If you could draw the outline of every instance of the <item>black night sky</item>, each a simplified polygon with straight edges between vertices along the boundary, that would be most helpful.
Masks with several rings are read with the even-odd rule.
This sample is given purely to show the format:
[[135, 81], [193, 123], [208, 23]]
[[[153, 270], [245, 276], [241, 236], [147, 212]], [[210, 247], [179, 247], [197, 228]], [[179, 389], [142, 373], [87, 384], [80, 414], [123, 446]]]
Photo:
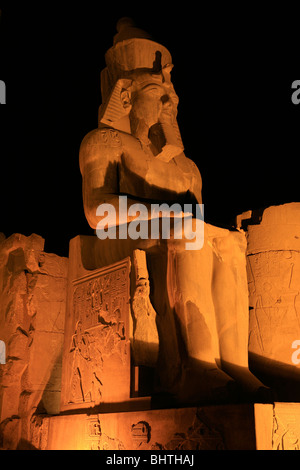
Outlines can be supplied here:
[[138, 26], [151, 34], [153, 39], [167, 47], [172, 54], [174, 66], [172, 79], [179, 98], [178, 119], [186, 155], [197, 163], [203, 178], [203, 198], [206, 221], [218, 225], [230, 225], [235, 216], [244, 211], [282, 203], [300, 201], [299, 178], [300, 105], [293, 105], [291, 83], [299, 77], [299, 22], [295, 13], [291, 12], [284, 16], [273, 8], [266, 13], [252, 9], [245, 3], [243, 11], [237, 7], [221, 6], [211, 2], [209, 8], [195, 9], [195, 2], [151, 3], [140, 2], [136, 8], [131, 1], [128, 8], [115, 2], [31, 3], [23, 2], [21, 6], [12, 1], [1, 4], [0, 39], [0, 79], [5, 81], [7, 90], [7, 104], [0, 107], [1, 205], [0, 229], [7, 237], [13, 233], [37, 233], [45, 238], [45, 251], [67, 256], [69, 240], [79, 234], [93, 234], [84, 217], [81, 192], [81, 178], [78, 161], [79, 146], [86, 133], [97, 127], [98, 106], [101, 102], [100, 73], [104, 66], [104, 54], [111, 45], [117, 20], [123, 16], [131, 16]]

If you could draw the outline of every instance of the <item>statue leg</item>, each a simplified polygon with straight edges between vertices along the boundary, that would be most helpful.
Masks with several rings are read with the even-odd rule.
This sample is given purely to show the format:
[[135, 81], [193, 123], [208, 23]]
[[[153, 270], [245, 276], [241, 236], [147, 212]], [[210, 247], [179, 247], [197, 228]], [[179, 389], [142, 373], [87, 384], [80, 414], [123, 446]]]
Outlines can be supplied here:
[[186, 250], [186, 243], [191, 241], [185, 239], [179, 240], [171, 239], [166, 242], [167, 250], [167, 265], [166, 288], [169, 306], [172, 310], [176, 325], [181, 353], [182, 373], [180, 384], [177, 394], [179, 401], [194, 402], [198, 401], [217, 402], [224, 402], [236, 399], [234, 381], [231, 377], [219, 368], [217, 364], [220, 355], [214, 304], [212, 294], [212, 280], [214, 265], [214, 259], [213, 252], [208, 242], [208, 230], [205, 224], [204, 245], [200, 250]]
[[249, 322], [248, 289], [246, 269], [246, 240], [244, 235], [239, 232], [220, 229], [218, 234], [214, 227], [209, 227], [212, 231], [210, 241], [213, 251], [213, 273], [212, 292], [216, 315], [216, 320], [220, 351], [221, 365], [222, 369], [238, 381], [245, 390], [251, 394], [264, 395], [266, 399], [270, 394], [268, 389], [249, 371], [248, 362], [248, 334]]
[[186, 250], [186, 242], [191, 240], [128, 240], [99, 240], [96, 244], [95, 259], [97, 267], [104, 266], [127, 256], [132, 256], [133, 250], [138, 248], [146, 251], [150, 282], [150, 296], [152, 304], [156, 312], [156, 320], [159, 339], [159, 351], [157, 373], [157, 392], [167, 393], [172, 395], [178, 403], [212, 402], [219, 403], [231, 400], [231, 391], [227, 390], [234, 382], [232, 378], [218, 368], [215, 359], [219, 357], [214, 307], [211, 292], [211, 287], [213, 267], [213, 257], [211, 248], [206, 243], [201, 250]]

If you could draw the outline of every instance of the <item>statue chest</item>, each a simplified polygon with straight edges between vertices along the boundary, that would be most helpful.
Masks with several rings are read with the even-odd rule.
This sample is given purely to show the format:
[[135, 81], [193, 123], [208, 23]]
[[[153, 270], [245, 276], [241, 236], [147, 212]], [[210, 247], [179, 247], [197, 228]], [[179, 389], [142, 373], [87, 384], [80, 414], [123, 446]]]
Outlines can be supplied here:
[[119, 169], [119, 186], [120, 192], [130, 194], [137, 197], [161, 199], [174, 199], [179, 194], [185, 193], [190, 190], [193, 184], [193, 174], [189, 165], [189, 161], [184, 155], [177, 157], [169, 162], [164, 162], [155, 157], [148, 156], [141, 150], [134, 149], [134, 152], [125, 152], [122, 157]]

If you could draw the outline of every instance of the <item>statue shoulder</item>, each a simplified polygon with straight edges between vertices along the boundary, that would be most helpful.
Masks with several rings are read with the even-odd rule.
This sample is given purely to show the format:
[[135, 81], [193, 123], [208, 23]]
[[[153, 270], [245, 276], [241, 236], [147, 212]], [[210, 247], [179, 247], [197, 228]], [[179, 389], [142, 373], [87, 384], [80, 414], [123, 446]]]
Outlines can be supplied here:
[[175, 162], [184, 173], [193, 175], [197, 178], [201, 178], [201, 175], [198, 167], [194, 161], [189, 158], [183, 153], [181, 153], [181, 154], [175, 157]]
[[123, 140], [121, 136], [121, 132], [115, 129], [107, 127], [95, 129], [89, 132], [83, 139], [80, 146], [79, 158], [81, 172], [85, 166], [94, 163], [100, 163], [101, 159], [104, 162], [115, 161], [119, 159], [123, 150]]

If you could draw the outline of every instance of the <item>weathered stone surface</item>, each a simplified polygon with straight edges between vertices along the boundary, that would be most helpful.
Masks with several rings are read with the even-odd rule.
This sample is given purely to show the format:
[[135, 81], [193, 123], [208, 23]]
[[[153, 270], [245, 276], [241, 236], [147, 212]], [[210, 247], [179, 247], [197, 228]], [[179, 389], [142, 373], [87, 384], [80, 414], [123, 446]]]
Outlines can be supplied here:
[[[79, 236], [70, 241], [69, 260], [44, 252], [44, 239], [34, 234], [29, 237], [17, 234], [7, 238], [0, 233], [0, 337], [7, 345], [6, 364], [0, 365], [0, 448], [14, 449], [176, 450], [265, 449], [300, 449], [299, 403], [278, 403], [267, 405], [227, 405], [246, 400], [274, 401], [263, 384], [270, 385], [285, 402], [292, 394], [299, 401], [300, 381], [300, 321], [299, 316], [300, 254], [300, 202], [269, 208], [255, 214], [249, 211], [237, 217], [237, 230], [220, 228], [203, 223], [203, 246], [194, 250], [185, 248], [190, 240], [180, 228], [180, 238], [175, 237], [175, 217], [169, 237], [164, 237], [160, 227], [157, 237], [103, 239]], [[180, 203], [187, 217], [193, 210], [183, 208], [185, 203], [199, 206], [202, 201], [202, 180], [198, 168], [184, 153], [176, 118], [178, 99], [171, 81], [172, 58], [169, 52], [126, 19], [119, 23], [113, 46], [106, 54], [106, 67], [101, 76], [102, 104], [99, 109], [99, 126], [83, 139], [80, 150], [80, 167], [83, 183], [83, 204], [88, 223], [95, 229], [100, 218], [96, 211], [100, 204], [109, 203], [116, 210], [116, 220], [109, 223], [109, 228], [126, 229], [136, 216], [120, 210], [119, 195], [125, 195], [130, 210], [139, 201], [145, 206], [147, 224], [153, 221], [151, 204]], [[191, 218], [194, 234], [198, 218]], [[251, 374], [248, 364], [248, 351], [250, 358]]]
[[272, 206], [262, 210], [260, 216], [259, 214], [260, 223], [253, 225], [251, 223], [251, 218], [247, 224], [247, 240], [248, 244], [247, 251], [249, 254], [253, 254], [268, 251], [286, 250], [287, 251], [300, 251], [300, 237], [299, 233], [300, 215], [300, 203], [295, 202], [276, 206]]
[[[249, 350], [253, 369], [268, 379], [277, 390], [281, 399], [291, 399], [298, 396], [300, 380], [300, 370], [298, 364], [293, 358], [297, 359], [294, 342], [300, 339], [300, 203], [290, 203], [277, 206], [271, 206], [258, 213], [246, 214], [244, 221], [247, 239], [247, 266], [249, 293], [250, 316], [249, 325]], [[294, 380], [294, 386], [289, 380]]]
[[63, 416], [52, 417], [43, 419], [43, 425], [48, 431], [48, 442], [47, 449], [54, 450], [135, 450], [182, 450], [255, 450], [255, 429], [253, 405], [228, 405], [226, 406], [218, 406], [195, 408], [156, 410], [134, 412]]
[[256, 433], [257, 450], [300, 450], [300, 403], [279, 403], [275, 402], [274, 404], [255, 404], [255, 411]]
[[[129, 257], [133, 266], [135, 249], [145, 251], [149, 270], [150, 294], [149, 303], [145, 294], [147, 287], [138, 287], [132, 300], [134, 334], [151, 348], [152, 336], [136, 322], [136, 314], [144, 301], [154, 317], [153, 308], [156, 313], [159, 342], [157, 391], [175, 396], [178, 402], [191, 404], [201, 400], [214, 403], [222, 397], [225, 401], [233, 399], [234, 381], [238, 382], [246, 393], [253, 394], [264, 385], [250, 373], [248, 366], [248, 297], [245, 255], [245, 234], [204, 224], [204, 244], [194, 250], [187, 250], [185, 233], [180, 229], [181, 240], [175, 235], [176, 231], [173, 226], [171, 236], [163, 238], [161, 229], [156, 237], [103, 239], [91, 242], [90, 249], [96, 270]], [[96, 212], [100, 204], [110, 204], [116, 216], [114, 220], [107, 220], [109, 228], [121, 230], [136, 218], [130, 212], [139, 201], [145, 207], [144, 221], [154, 220], [151, 209], [153, 203], [179, 203], [186, 216], [202, 203], [202, 181], [200, 172], [194, 162], [185, 155], [177, 123], [178, 99], [171, 80], [172, 57], [165, 47], [149, 39], [149, 35], [139, 30], [128, 20], [120, 22], [113, 46], [106, 52], [106, 66], [101, 76], [102, 103], [99, 112], [98, 128], [88, 133], [81, 143], [79, 159], [82, 178], [84, 211], [89, 224], [94, 230], [103, 218]], [[127, 196], [128, 213], [119, 207], [119, 195]], [[199, 219], [193, 217], [191, 224], [194, 232]], [[136, 362], [146, 350], [145, 346], [135, 356]], [[193, 205], [193, 210], [184, 208], [185, 204]], [[177, 224], [171, 215], [172, 225]], [[144, 356], [142, 362], [148, 361]]]
[[64, 341], [61, 410], [96, 406], [102, 403], [113, 402], [121, 402], [130, 398], [130, 339], [129, 318], [130, 314], [129, 303], [129, 292], [130, 260], [126, 259], [114, 265], [101, 269], [89, 271], [85, 269], [82, 260], [81, 238], [77, 237], [70, 242], [70, 265], [68, 283], [68, 300], [66, 314]]
[[3, 431], [4, 447], [12, 426], [17, 426], [19, 431], [14, 433], [12, 447], [16, 446], [19, 440], [28, 440], [28, 421], [38, 407], [50, 413], [59, 413], [61, 382], [61, 368], [66, 296], [66, 285], [68, 260], [43, 251], [44, 241], [40, 236], [34, 234], [28, 237], [16, 234], [0, 242], [0, 336], [6, 345], [6, 365], [1, 365], [0, 378], [0, 421]]
[[0, 424], [0, 449], [11, 450], [15, 450], [17, 447], [20, 439], [21, 431], [21, 420], [18, 416], [12, 415], [11, 417], [3, 420]]
[[132, 346], [134, 363], [136, 366], [140, 365], [153, 367], [157, 366], [159, 347], [159, 340], [156, 322], [156, 313], [150, 301], [150, 284], [147, 266], [145, 251], [139, 250], [135, 250], [133, 254], [134, 259], [135, 279], [136, 284], [135, 291], [132, 301], [133, 329], [133, 333]]

